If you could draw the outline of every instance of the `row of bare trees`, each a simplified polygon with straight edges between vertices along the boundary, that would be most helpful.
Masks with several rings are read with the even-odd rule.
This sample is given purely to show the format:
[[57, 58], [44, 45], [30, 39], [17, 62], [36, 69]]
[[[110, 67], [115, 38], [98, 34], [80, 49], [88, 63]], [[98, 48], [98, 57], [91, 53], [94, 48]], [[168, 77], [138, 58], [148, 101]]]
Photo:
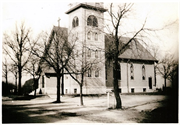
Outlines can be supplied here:
[[[74, 48], [75, 48], [76, 39], [72, 40], [68, 40], [68, 33], [63, 30], [56, 30], [58, 29], [52, 31], [49, 38], [49, 34], [45, 33], [40, 34], [35, 40], [32, 36], [30, 28], [26, 28], [24, 22], [20, 26], [16, 26], [16, 28], [14, 32], [10, 34], [4, 33], [3, 42], [3, 51], [6, 56], [7, 54], [11, 61], [4, 61], [5, 65], [10, 62], [13, 68], [11, 68], [14, 75], [18, 81], [18, 94], [22, 94], [21, 88], [22, 84], [21, 81], [23, 70], [31, 74], [35, 81], [36, 76], [40, 77], [41, 70], [38, 73], [36, 72], [39, 66], [42, 69], [45, 64], [53, 69], [56, 74], [57, 80], [57, 102], [61, 102], [60, 97], [60, 78], [61, 80], [63, 70], [65, 69], [75, 81], [79, 84], [80, 88], [80, 97], [81, 105], [83, 105], [82, 93], [82, 89], [84, 81], [84, 77], [87, 70], [97, 63], [96, 61], [90, 62], [84, 62], [81, 60], [82, 65], [79, 67], [72, 62], [72, 60], [75, 60]], [[108, 12], [109, 17], [111, 26], [106, 26], [109, 36], [111, 48], [106, 48], [106, 59], [110, 60], [114, 62], [114, 66], [115, 72], [118, 72], [116, 69], [118, 69], [118, 56], [122, 54], [127, 47], [134, 39], [138, 39], [140, 41], [144, 41], [144, 37], [149, 36], [150, 32], [156, 31], [157, 29], [146, 28], [147, 17], [144, 21], [141, 26], [137, 29], [133, 31], [121, 32], [122, 26], [126, 26], [124, 24], [132, 13], [132, 9], [134, 4], [130, 4], [124, 3], [126, 4], [119, 4], [114, 11], [114, 4], [110, 4]], [[114, 78], [113, 87], [114, 85], [114, 93], [116, 101], [116, 108], [122, 108], [122, 104], [121, 99], [119, 93], [118, 78], [117, 73], [115, 73]], [[122, 40], [121, 40], [124, 36], [128, 36], [130, 38], [126, 44], [122, 44]], [[169, 74], [164, 76], [165, 79], [173, 74], [172, 73], [167, 73]], [[4, 73], [6, 78], [7, 73], [6, 67]], [[166, 70], [164, 67], [164, 71], [169, 71], [168, 66]], [[163, 62], [166, 63], [167, 61]]]

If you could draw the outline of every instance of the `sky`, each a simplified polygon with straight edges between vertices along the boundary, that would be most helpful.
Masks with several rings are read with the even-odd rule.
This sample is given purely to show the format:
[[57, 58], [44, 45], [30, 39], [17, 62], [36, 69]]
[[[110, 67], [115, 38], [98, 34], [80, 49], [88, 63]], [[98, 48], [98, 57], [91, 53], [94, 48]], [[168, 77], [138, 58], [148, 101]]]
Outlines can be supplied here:
[[[25, 0], [21, 1], [17, 0], [11, 1], [8, 0], [4, 1], [2, 0], [1, 3], [1, 8], [2, 12], [1, 21], [2, 33], [5, 31], [11, 31], [15, 28], [15, 24], [17, 23], [21, 23], [21, 21], [25, 21], [25, 22], [32, 30], [34, 34], [37, 34], [44, 30], [45, 31], [51, 30], [54, 25], [57, 26], [58, 24], [58, 18], [62, 19], [60, 20], [60, 26], [64, 27], [68, 27], [68, 15], [64, 13], [69, 9], [69, 8], [68, 4], [72, 2], [72, 1], [63, 2], [51, 0], [41, 0], [33, 1]], [[157, 39], [153, 38], [154, 43], [158, 45], [160, 48], [160, 55], [163, 55], [167, 53], [172, 53], [177, 58], [179, 57], [178, 53], [179, 47], [179, 2], [175, 1], [168, 1], [164, 2], [160, 1], [156, 2], [151, 2], [149, 1], [145, 2], [137, 1], [139, 2], [135, 2], [136, 17], [137, 21], [143, 20], [148, 14], [147, 26], [152, 27], [161, 27], [173, 21], [177, 20], [177, 22], [170, 26], [165, 30], [160, 32], [160, 38]], [[108, 5], [107, 3], [112, 1], [107, 1], [104, 3], [106, 8]], [[116, 6], [116, 4], [120, 1], [113, 1]]]

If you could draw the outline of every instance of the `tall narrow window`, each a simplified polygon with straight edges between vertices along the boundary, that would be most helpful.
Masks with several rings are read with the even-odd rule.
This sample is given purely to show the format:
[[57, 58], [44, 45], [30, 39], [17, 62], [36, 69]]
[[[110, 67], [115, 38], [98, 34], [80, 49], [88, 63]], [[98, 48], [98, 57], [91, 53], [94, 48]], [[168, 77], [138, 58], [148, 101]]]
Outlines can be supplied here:
[[88, 57], [91, 57], [91, 50], [90, 49], [86, 50], [88, 51], [87, 54]]
[[95, 58], [98, 58], [98, 50], [95, 50]]
[[76, 36], [77, 41], [79, 39], [79, 35], [77, 31]]
[[77, 54], [79, 54], [77, 49], [76, 53], [76, 57], [80, 56]]
[[42, 88], [44, 88], [44, 75], [42, 75]]
[[73, 18], [72, 25], [73, 28], [78, 26], [79, 24], [79, 20], [77, 16], [76, 16]]
[[90, 15], [87, 19], [87, 25], [89, 26], [98, 27], [98, 23], [97, 19], [94, 15]]
[[98, 34], [96, 32], [94, 36], [96, 38], [94, 38], [97, 42], [98, 38]]
[[87, 34], [87, 39], [90, 40], [91, 38], [91, 34], [90, 30]]
[[134, 78], [134, 69], [133, 64], [131, 64], [130, 69], [130, 75], [132, 81]]
[[143, 64], [142, 69], [142, 80], [145, 80], [145, 66]]
[[91, 77], [92, 72], [90, 67], [88, 70], [88, 77]]
[[79, 20], [80, 19], [76, 18], [76, 26], [80, 25], [79, 24]]
[[66, 95], [68, 93], [68, 89], [66, 89], [65, 93], [66, 91]]
[[107, 79], [107, 74], [108, 76], [107, 71], [108, 73], [107, 68], [107, 63], [105, 66], [105, 71], [106, 75], [105, 73], [106, 77], [106, 81]]
[[113, 78], [115, 78], [115, 73], [117, 75], [117, 79], [120, 80], [121, 80], [121, 68], [119, 62], [116, 70], [114, 66], [113, 71]]
[[99, 77], [99, 70], [98, 67], [95, 71], [95, 77]]

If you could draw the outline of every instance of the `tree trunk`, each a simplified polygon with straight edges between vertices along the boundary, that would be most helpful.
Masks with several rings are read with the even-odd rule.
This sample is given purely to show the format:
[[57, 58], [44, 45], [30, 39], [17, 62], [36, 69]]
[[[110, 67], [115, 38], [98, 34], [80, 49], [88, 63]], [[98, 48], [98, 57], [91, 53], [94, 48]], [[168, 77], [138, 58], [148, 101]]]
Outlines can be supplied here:
[[83, 102], [83, 96], [82, 89], [84, 80], [84, 76], [85, 75], [81, 74], [81, 83], [79, 84], [80, 86], [80, 105], [84, 105]]
[[6, 89], [5, 92], [6, 90], [5, 94], [8, 95], [9, 93], [8, 78], [7, 73], [7, 69], [6, 67], [6, 72], [5, 76], [6, 82], [6, 87], [5, 87]]
[[167, 89], [166, 88], [166, 80], [167, 78], [165, 76], [164, 81], [164, 90], [165, 94]]
[[17, 94], [17, 74], [15, 77], [15, 94]]
[[154, 86], [156, 87], [156, 80], [157, 82], [156, 77], [156, 66], [154, 66], [154, 72], [155, 82]]
[[57, 98], [56, 102], [58, 103], [62, 102], [60, 100], [60, 75], [57, 75]]
[[36, 88], [37, 90], [36, 85], [36, 80], [37, 79], [33, 78], [34, 84], [34, 95], [36, 98]]
[[63, 92], [61, 92], [63, 96], [64, 94], [64, 70], [62, 68], [62, 78], [61, 91]]
[[18, 90], [18, 94], [21, 95], [22, 94], [21, 85], [22, 72], [22, 71], [21, 67], [18, 67], [18, 72], [19, 70], [18, 74], [19, 72], [19, 79]]
[[118, 61], [116, 58], [114, 64], [115, 71], [113, 84], [114, 88], [114, 93], [116, 101], [116, 109], [118, 109], [122, 108], [121, 98], [120, 97], [119, 92], [119, 88], [117, 76], [118, 72], [117, 74], [118, 65]]
[[80, 84], [80, 105], [85, 105], [83, 103], [83, 99], [82, 88], [82, 84]]

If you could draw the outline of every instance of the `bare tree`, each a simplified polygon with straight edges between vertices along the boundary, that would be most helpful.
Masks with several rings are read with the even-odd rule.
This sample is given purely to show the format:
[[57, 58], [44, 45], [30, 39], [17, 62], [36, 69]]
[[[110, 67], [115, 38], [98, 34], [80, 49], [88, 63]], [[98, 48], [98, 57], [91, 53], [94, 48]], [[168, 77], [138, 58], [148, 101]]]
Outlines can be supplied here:
[[[73, 51], [74, 53], [72, 55], [72, 61], [69, 61], [69, 62], [65, 68], [66, 70], [75, 81], [79, 84], [80, 90], [80, 105], [84, 105], [83, 100], [83, 95], [82, 91], [83, 93], [84, 78], [86, 74], [90, 75], [92, 73], [90, 73], [93, 68], [94, 67], [98, 66], [99, 62], [100, 64], [102, 60], [103, 60], [105, 59], [100, 57], [102, 57], [100, 53], [100, 49], [99, 51], [99, 55], [97, 51], [98, 50], [91, 50], [94, 51], [96, 53], [96, 57], [95, 59], [93, 58], [88, 60], [85, 58], [88, 53], [84, 53], [85, 49], [89, 49], [88, 50], [90, 49], [84, 45], [83, 46], [82, 52], [75, 49]], [[100, 68], [99, 69], [100, 71]]]
[[33, 55], [33, 57], [32, 55], [29, 61], [26, 66], [25, 71], [27, 71], [27, 73], [29, 73], [33, 78], [33, 84], [34, 92], [34, 96], [36, 96], [36, 90], [38, 87], [38, 82], [37, 82], [40, 77], [40, 72], [38, 75], [37, 72], [38, 66], [40, 58], [36, 57], [38, 56]]
[[[132, 19], [131, 15], [134, 14], [133, 7], [134, 4], [130, 3], [119, 4], [118, 3], [117, 8], [113, 6], [115, 5], [111, 3], [110, 6], [108, 13], [109, 14], [111, 26], [107, 25], [107, 31], [109, 32], [107, 36], [107, 38], [109, 42], [109, 48], [106, 48], [106, 59], [109, 60], [113, 61], [114, 75], [114, 79], [113, 83], [115, 99], [116, 99], [116, 108], [122, 108], [122, 104], [121, 99], [119, 94], [118, 75], [117, 77], [118, 71], [118, 57], [127, 49], [129, 44], [133, 41], [137, 42], [136, 41], [136, 40], [140, 41], [145, 44], [144, 39], [151, 35], [151, 32], [154, 32], [153, 33], [159, 29], [147, 28], [146, 25], [147, 18], [145, 18], [143, 22], [140, 23], [142, 24], [129, 24], [128, 19]], [[123, 43], [123, 37], [127, 37], [130, 39], [125, 43]], [[135, 25], [140, 27], [138, 28], [139, 27], [134, 28], [130, 28], [127, 26], [133, 26]], [[127, 22], [128, 24], [125, 23]]]
[[[62, 71], [63, 69], [67, 64], [70, 59], [73, 48], [73, 45], [68, 42], [68, 34], [66, 29], [63, 29], [59, 27], [54, 27], [52, 31], [50, 37], [46, 32], [45, 34], [42, 38], [44, 43], [44, 46], [40, 46], [38, 50], [32, 51], [34, 52], [32, 53], [41, 58], [40, 66], [43, 65], [47, 65], [53, 69], [56, 74], [57, 80], [57, 98], [56, 102], [59, 103], [61, 102], [60, 97], [60, 80], [62, 76]], [[40, 49], [40, 48], [44, 48], [45, 49]], [[48, 44], [47, 42], [48, 39]]]
[[3, 63], [2, 61], [2, 77], [6, 78], [5, 79], [5, 90], [6, 88], [5, 93], [5, 94], [9, 94], [8, 83], [8, 78], [9, 70], [9, 66], [7, 62], [7, 61], [6, 57]]
[[[148, 49], [150, 53], [151, 51], [151, 55], [152, 54], [154, 58], [159, 59], [157, 58], [161, 55], [158, 55], [158, 54], [160, 50], [158, 45], [150, 45], [152, 46], [148, 46], [147, 51]], [[156, 86], [157, 81], [156, 77], [158, 68], [157, 70], [157, 63], [159, 62], [155, 62], [154, 69], [154, 74], [155, 82], [154, 86]]]
[[5, 52], [10, 58], [17, 67], [18, 69], [18, 87], [18, 94], [21, 94], [21, 84], [22, 72], [24, 68], [28, 61], [31, 54], [32, 53], [28, 51], [29, 49], [29, 44], [31, 41], [30, 32], [31, 32], [30, 28], [26, 28], [25, 23], [21, 23], [21, 25], [20, 26], [16, 25], [16, 27], [15, 31], [10, 34], [4, 33], [3, 39], [4, 41], [3, 49]]
[[177, 74], [176, 70], [178, 66], [178, 65], [177, 61], [173, 59], [173, 55], [165, 55], [163, 59], [159, 62], [157, 68], [159, 72], [163, 77], [164, 79], [164, 88], [166, 92], [167, 83], [167, 79], [169, 79], [172, 83], [174, 79], [174, 76], [178, 75]]
[[12, 64], [10, 69], [10, 73], [11, 71], [15, 78], [15, 92], [13, 93], [17, 94], [17, 86], [18, 74], [18, 70], [16, 65]]

